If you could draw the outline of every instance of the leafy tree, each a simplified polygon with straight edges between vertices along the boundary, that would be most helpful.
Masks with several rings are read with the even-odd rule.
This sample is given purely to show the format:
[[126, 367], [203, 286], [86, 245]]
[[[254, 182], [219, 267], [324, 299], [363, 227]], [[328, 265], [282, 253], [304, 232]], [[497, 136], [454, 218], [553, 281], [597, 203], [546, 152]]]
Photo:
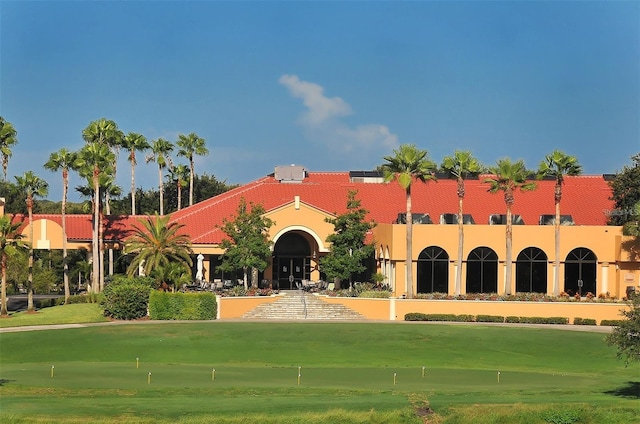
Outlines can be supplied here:
[[458, 209], [457, 219], [458, 227], [458, 249], [457, 266], [455, 284], [455, 294], [459, 296], [461, 289], [462, 261], [464, 253], [464, 237], [463, 202], [465, 195], [465, 186], [464, 181], [467, 177], [479, 174], [482, 170], [482, 166], [478, 160], [474, 157], [470, 151], [462, 151], [456, 150], [452, 156], [448, 156], [443, 159], [442, 167], [450, 178], [456, 179], [457, 183]]
[[1, 115], [0, 118], [0, 154], [2, 157], [2, 164], [4, 179], [4, 181], [7, 181], [7, 171], [9, 158], [12, 156], [12, 147], [18, 143], [17, 136], [17, 132], [12, 124], [4, 119]]
[[527, 181], [528, 172], [522, 160], [512, 162], [508, 157], [497, 161], [496, 166], [489, 169], [493, 176], [484, 180], [490, 184], [489, 193], [496, 193], [501, 190], [504, 194], [504, 199], [506, 207], [506, 263], [505, 294], [511, 294], [512, 268], [512, 207], [515, 201], [515, 192], [518, 188], [521, 191], [530, 191], [536, 189], [536, 183]]
[[618, 358], [624, 358], [626, 366], [631, 362], [636, 362], [640, 361], [640, 294], [630, 295], [628, 302], [629, 309], [622, 311], [622, 315], [626, 318], [617, 326], [613, 330], [606, 338], [607, 343], [611, 346], [616, 346]]
[[202, 156], [206, 156], [209, 152], [205, 145], [205, 140], [193, 132], [187, 135], [180, 134], [176, 143], [179, 148], [178, 152], [178, 156], [183, 156], [189, 160], [190, 169], [189, 190], [189, 206], [193, 205], [194, 201], [194, 195], [193, 191], [194, 187], [194, 155]]
[[44, 165], [45, 169], [55, 172], [62, 170], [63, 192], [61, 209], [62, 231], [63, 264], [64, 262], [63, 278], [65, 298], [65, 304], [68, 300], [70, 294], [67, 259], [67, 243], [66, 220], [66, 211], [68, 187], [69, 183], [68, 177], [69, 169], [73, 167], [76, 160], [76, 153], [68, 151], [65, 147], [56, 152], [50, 154], [49, 160]]
[[406, 198], [406, 285], [405, 291], [408, 297], [412, 299], [414, 290], [413, 277], [412, 231], [413, 222], [412, 217], [411, 187], [414, 180], [425, 182], [436, 179], [433, 173], [436, 166], [428, 157], [428, 151], [418, 149], [415, 145], [409, 144], [405, 144], [393, 150], [393, 155], [384, 157], [385, 163], [381, 166], [385, 182], [396, 181], [405, 190]]
[[624, 224], [623, 229], [623, 235], [633, 236], [640, 239], [640, 200], [632, 208], [630, 220]]
[[131, 164], [131, 190], [130, 194], [131, 200], [131, 215], [136, 215], [136, 198], [135, 194], [136, 190], [135, 183], [135, 168], [137, 164], [136, 152], [144, 152], [150, 149], [151, 147], [147, 140], [143, 135], [133, 132], [129, 132], [122, 140], [122, 146], [129, 151], [128, 160]]
[[141, 266], [145, 275], [152, 275], [154, 269], [165, 266], [171, 262], [176, 262], [190, 269], [193, 263], [191, 257], [192, 252], [189, 234], [185, 234], [180, 231], [185, 225], [170, 221], [170, 215], [160, 216], [156, 213], [154, 217], [148, 217], [139, 220], [142, 226], [134, 225], [134, 234], [125, 241], [124, 254], [134, 254], [132, 261], [127, 269], [127, 274], [131, 277], [137, 273]]
[[29, 246], [22, 239], [22, 234], [18, 231], [21, 225], [20, 221], [13, 224], [10, 215], [4, 215], [0, 217], [0, 261], [2, 277], [1, 290], [1, 297], [0, 316], [8, 316], [7, 303], [7, 275], [8, 259], [15, 256], [20, 249], [26, 250]]
[[577, 158], [566, 154], [559, 150], [555, 150], [544, 157], [546, 158], [540, 163], [537, 174], [538, 178], [551, 177], [555, 179], [554, 199], [555, 207], [554, 229], [555, 233], [555, 267], [553, 293], [556, 297], [559, 293], [560, 247], [560, 206], [562, 195], [562, 188], [565, 176], [575, 176], [582, 173], [582, 167], [578, 162]]
[[34, 311], [33, 296], [33, 263], [34, 249], [33, 244], [34, 240], [33, 221], [33, 200], [35, 196], [43, 197], [48, 194], [48, 183], [44, 180], [37, 176], [31, 171], [27, 171], [21, 176], [15, 176], [17, 183], [21, 190], [26, 196], [26, 202], [28, 211], [29, 223], [29, 238], [30, 242], [28, 272], [28, 311]]
[[635, 204], [640, 201], [640, 153], [631, 157], [633, 163], [632, 166], [624, 166], [621, 172], [616, 173], [615, 179], [609, 183], [613, 192], [611, 198], [614, 202], [615, 213], [609, 216], [609, 225], [624, 225], [629, 219]]
[[162, 138], [158, 138], [152, 142], [151, 149], [152, 153], [146, 157], [147, 162], [154, 162], [158, 165], [159, 187], [159, 214], [164, 216], [164, 197], [163, 174], [163, 170], [167, 167], [171, 167], [172, 163], [170, 155], [174, 148], [172, 143]]
[[[268, 233], [269, 229], [274, 223], [271, 219], [264, 217], [265, 210], [261, 204], [253, 204], [247, 205], [245, 199], [241, 198], [239, 202], [236, 214], [232, 219], [223, 219], [222, 231], [229, 237], [223, 240], [221, 246], [225, 251], [222, 257], [222, 263], [219, 268], [224, 271], [232, 271], [242, 269], [244, 276], [244, 288], [248, 289], [248, 271], [253, 268], [263, 272], [268, 265], [271, 254], [270, 248], [271, 244]], [[252, 287], [257, 287], [257, 280], [252, 274]]]
[[362, 263], [374, 254], [375, 245], [366, 243], [367, 233], [375, 227], [375, 223], [365, 221], [368, 211], [361, 207], [361, 201], [356, 198], [357, 191], [348, 191], [347, 211], [335, 218], [328, 218], [324, 220], [334, 226], [334, 232], [327, 237], [326, 241], [332, 245], [329, 253], [321, 259], [320, 264], [324, 273], [336, 283], [336, 288], [340, 289], [340, 280], [349, 280], [351, 286], [352, 275], [363, 272], [367, 267]]
[[20, 214], [27, 215], [27, 210], [25, 202], [23, 201], [22, 194], [19, 188], [15, 183], [8, 181], [4, 181], [0, 180], [0, 192], [5, 199], [5, 213]]

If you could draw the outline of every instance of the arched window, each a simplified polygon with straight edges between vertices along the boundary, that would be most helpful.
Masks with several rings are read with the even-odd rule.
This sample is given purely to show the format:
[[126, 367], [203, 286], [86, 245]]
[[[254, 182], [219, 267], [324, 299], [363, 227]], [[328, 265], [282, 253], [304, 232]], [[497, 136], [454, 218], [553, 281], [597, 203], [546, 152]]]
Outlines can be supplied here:
[[564, 291], [572, 296], [576, 293], [585, 294], [589, 292], [596, 294], [597, 257], [590, 249], [580, 247], [572, 250], [567, 256], [565, 262], [565, 268]]
[[527, 292], [546, 293], [547, 289], [547, 255], [541, 249], [534, 247], [527, 247], [520, 252], [516, 261], [516, 292]]
[[471, 251], [467, 259], [466, 290], [467, 293], [486, 293], [497, 292], [497, 284], [498, 258], [496, 253], [491, 248], [485, 247], [478, 247]]
[[418, 257], [417, 268], [417, 293], [432, 293], [434, 292], [448, 293], [448, 282], [449, 256], [442, 248], [435, 246], [431, 246], [424, 249]]

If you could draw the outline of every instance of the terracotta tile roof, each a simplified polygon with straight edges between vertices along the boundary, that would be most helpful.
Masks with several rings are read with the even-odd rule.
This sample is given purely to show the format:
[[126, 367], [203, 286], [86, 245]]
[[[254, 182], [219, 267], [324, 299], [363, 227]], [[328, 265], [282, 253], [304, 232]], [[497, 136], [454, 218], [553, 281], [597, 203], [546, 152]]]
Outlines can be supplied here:
[[[303, 182], [278, 182], [272, 175], [262, 178], [171, 214], [171, 220], [185, 224], [185, 232], [191, 235], [192, 242], [196, 244], [218, 244], [225, 236], [219, 228], [225, 219], [234, 216], [239, 201], [243, 196], [248, 203], [262, 204], [265, 210], [269, 211], [294, 201], [295, 196], [299, 196], [301, 201], [326, 212], [339, 214], [345, 212], [348, 190], [356, 190], [363, 207], [369, 211], [368, 218], [378, 223], [393, 223], [405, 209], [405, 193], [396, 182], [388, 183], [373, 183], [351, 182], [348, 172], [309, 172]], [[565, 177], [561, 207], [561, 214], [572, 215], [575, 225], [606, 225], [607, 217], [603, 211], [613, 209], [610, 187], [602, 176]], [[412, 185], [412, 209], [414, 213], [428, 213], [433, 221], [437, 223], [442, 213], [457, 213], [457, 203], [456, 180], [441, 179], [424, 184], [419, 182]], [[487, 192], [488, 186], [481, 175], [478, 180], [467, 180], [465, 186], [464, 213], [473, 215], [476, 224], [488, 224], [489, 214], [505, 214], [506, 210], [502, 193], [491, 194]], [[519, 214], [527, 225], [538, 225], [539, 216], [543, 214], [554, 214], [554, 180], [538, 181], [537, 190], [529, 192], [516, 191], [513, 213]], [[67, 215], [67, 232], [71, 240], [91, 240], [91, 215]], [[111, 216], [110, 225], [115, 233], [129, 229], [137, 222], [140, 216]], [[61, 224], [61, 215], [36, 215], [33, 219], [46, 218]]]

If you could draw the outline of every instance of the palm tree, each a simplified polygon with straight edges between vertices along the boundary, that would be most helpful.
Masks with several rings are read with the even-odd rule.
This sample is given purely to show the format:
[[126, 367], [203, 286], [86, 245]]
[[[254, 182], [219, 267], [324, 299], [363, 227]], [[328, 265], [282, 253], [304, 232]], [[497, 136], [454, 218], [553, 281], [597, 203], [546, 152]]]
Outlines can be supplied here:
[[186, 184], [186, 180], [189, 174], [189, 169], [184, 164], [178, 164], [180, 165], [172, 166], [169, 170], [171, 179], [176, 182], [177, 188], [177, 210], [181, 210], [182, 187]]
[[489, 193], [496, 193], [500, 191], [504, 192], [504, 199], [506, 207], [506, 274], [504, 290], [505, 294], [511, 294], [512, 268], [512, 209], [515, 199], [514, 195], [516, 190], [529, 191], [536, 188], [536, 183], [527, 181], [528, 172], [523, 161], [519, 160], [513, 163], [508, 157], [497, 161], [496, 166], [490, 168], [490, 172], [493, 176], [483, 181], [490, 184]]
[[28, 269], [28, 311], [34, 311], [33, 296], [33, 273], [34, 245], [33, 214], [33, 205], [34, 197], [38, 196], [43, 197], [48, 194], [48, 183], [44, 180], [37, 176], [31, 171], [27, 171], [21, 176], [16, 176], [17, 185], [26, 196], [26, 201], [29, 219], [29, 237], [30, 243]]
[[160, 215], [164, 215], [164, 197], [163, 174], [162, 170], [168, 166], [171, 166], [171, 159], [169, 154], [173, 151], [174, 147], [172, 143], [163, 138], [158, 138], [152, 142], [151, 148], [152, 154], [148, 155], [146, 159], [147, 163], [152, 161], [158, 164], [160, 202], [159, 211]]
[[58, 152], [51, 153], [49, 160], [44, 165], [45, 168], [51, 171], [56, 172], [62, 169], [63, 190], [63, 194], [61, 212], [63, 240], [62, 239], [63, 249], [63, 278], [65, 294], [65, 304], [67, 303], [70, 294], [67, 255], [67, 243], [66, 220], [66, 206], [69, 180], [68, 177], [69, 169], [74, 167], [74, 164], [76, 160], [76, 153], [70, 151], [65, 148], [61, 148]]
[[134, 276], [142, 266], [145, 275], [151, 275], [156, 268], [163, 267], [172, 262], [178, 263], [190, 269], [193, 263], [191, 257], [192, 252], [189, 234], [185, 234], [180, 231], [184, 225], [176, 222], [170, 222], [170, 215], [161, 216], [156, 213], [155, 217], [149, 217], [139, 220], [143, 227], [134, 225], [133, 235], [125, 241], [124, 253], [135, 255], [127, 270], [128, 276]]
[[470, 175], [477, 175], [481, 170], [481, 164], [473, 155], [470, 151], [463, 151], [455, 150], [453, 156], [448, 156], [443, 159], [442, 168], [449, 174], [450, 178], [455, 178], [457, 182], [458, 210], [457, 218], [458, 228], [458, 250], [457, 265], [455, 283], [455, 295], [459, 295], [461, 290], [462, 260], [464, 253], [463, 205], [463, 201], [465, 196], [465, 188], [464, 179]]
[[91, 143], [84, 146], [79, 152], [74, 166], [79, 170], [80, 175], [84, 177], [91, 177], [94, 192], [93, 195], [93, 223], [92, 246], [92, 291], [96, 293], [100, 291], [100, 282], [102, 279], [100, 275], [100, 262], [99, 258], [100, 250], [99, 240], [100, 228], [100, 175], [103, 173], [109, 174], [114, 159], [114, 155], [107, 145], [99, 143]]
[[170, 262], [165, 265], [157, 267], [152, 271], [150, 276], [158, 282], [160, 287], [164, 288], [171, 285], [173, 292], [184, 284], [189, 284], [191, 281], [191, 272], [190, 268], [180, 263], [174, 262]]
[[2, 157], [2, 165], [4, 177], [4, 181], [7, 181], [7, 177], [8, 159], [12, 156], [12, 152], [11, 148], [17, 143], [17, 132], [12, 124], [0, 116], [0, 153]]
[[553, 293], [556, 297], [559, 293], [560, 250], [560, 204], [562, 196], [562, 187], [565, 176], [575, 176], [582, 173], [582, 167], [578, 162], [576, 157], [568, 155], [559, 150], [555, 150], [544, 157], [546, 158], [540, 163], [537, 176], [540, 178], [551, 177], [555, 178], [555, 188], [554, 192], [555, 212], [554, 228], [555, 232], [555, 266]]
[[189, 206], [193, 205], [194, 168], [194, 155], [202, 156], [206, 156], [209, 152], [205, 145], [205, 140], [193, 132], [187, 135], [180, 134], [176, 143], [179, 148], [178, 155], [188, 158], [190, 166], [189, 195]]
[[133, 132], [129, 132], [123, 139], [122, 146], [129, 151], [128, 161], [131, 163], [131, 214], [135, 216], [136, 212], [135, 185], [135, 166], [137, 165], [136, 152], [144, 152], [152, 148], [143, 135]]
[[385, 156], [383, 159], [388, 162], [381, 166], [385, 181], [388, 182], [396, 180], [405, 191], [406, 199], [406, 248], [407, 252], [406, 261], [406, 292], [409, 297], [413, 297], [413, 266], [412, 243], [412, 228], [411, 187], [414, 180], [425, 182], [436, 179], [433, 173], [436, 164], [429, 160], [427, 151], [418, 149], [415, 145], [409, 144], [405, 144], [393, 150], [393, 156]]
[[8, 316], [6, 289], [7, 285], [7, 274], [8, 258], [14, 255], [19, 249], [28, 249], [28, 244], [22, 241], [23, 235], [17, 231], [21, 225], [20, 221], [13, 224], [10, 215], [4, 215], [0, 217], [0, 261], [2, 278], [1, 289], [1, 299], [0, 316]]

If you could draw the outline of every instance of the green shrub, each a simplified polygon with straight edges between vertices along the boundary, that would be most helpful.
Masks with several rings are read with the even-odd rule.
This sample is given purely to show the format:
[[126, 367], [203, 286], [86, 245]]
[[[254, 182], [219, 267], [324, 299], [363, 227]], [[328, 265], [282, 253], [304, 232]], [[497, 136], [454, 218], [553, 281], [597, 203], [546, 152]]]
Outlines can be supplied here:
[[577, 411], [570, 409], [564, 409], [560, 410], [554, 410], [545, 412], [542, 417], [545, 422], [553, 424], [571, 424], [579, 421], [580, 417], [579, 413]]
[[413, 313], [407, 313], [405, 316], [405, 321], [438, 321], [461, 322], [474, 322], [476, 316], [463, 314], [464, 315], [446, 314], [435, 314]]
[[426, 321], [426, 314], [422, 313], [411, 312], [413, 313], [409, 313], [405, 314], [404, 320], [407, 321]]
[[103, 297], [100, 303], [105, 315], [116, 319], [125, 320], [137, 319], [145, 316], [147, 313], [149, 294], [151, 290], [150, 283], [147, 279], [137, 278], [126, 278], [114, 278], [110, 284], [106, 285], [103, 293]]
[[501, 323], [505, 322], [505, 317], [501, 316], [487, 315], [477, 315], [476, 318], [476, 322], [496, 322]]
[[619, 326], [625, 320], [612, 320], [604, 319], [606, 320], [602, 320], [600, 323], [601, 326]]
[[382, 290], [366, 290], [359, 293], [358, 292], [358, 297], [367, 298], [389, 298], [391, 294], [391, 292], [390, 291]]
[[520, 317], [520, 323], [533, 324], [568, 324], [569, 319], [564, 317]]
[[505, 318], [505, 322], [508, 323], [520, 323], [520, 317], [516, 316], [508, 316]]
[[151, 319], [156, 320], [208, 320], [216, 318], [217, 311], [217, 307], [215, 295], [211, 293], [183, 293], [179, 292], [175, 293], [152, 291], [149, 298], [149, 314]]
[[596, 320], [594, 319], [585, 318], [575, 317], [573, 323], [575, 325], [596, 325]]

